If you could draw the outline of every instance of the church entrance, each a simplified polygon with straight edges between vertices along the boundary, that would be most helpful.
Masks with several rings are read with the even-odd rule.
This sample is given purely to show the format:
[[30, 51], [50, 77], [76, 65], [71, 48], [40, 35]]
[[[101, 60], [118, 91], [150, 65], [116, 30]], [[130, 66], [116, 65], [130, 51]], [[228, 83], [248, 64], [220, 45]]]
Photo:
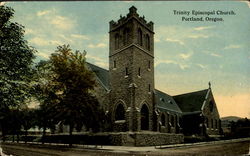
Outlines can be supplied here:
[[141, 109], [141, 130], [149, 130], [149, 112], [148, 108], [146, 104], [144, 104]]

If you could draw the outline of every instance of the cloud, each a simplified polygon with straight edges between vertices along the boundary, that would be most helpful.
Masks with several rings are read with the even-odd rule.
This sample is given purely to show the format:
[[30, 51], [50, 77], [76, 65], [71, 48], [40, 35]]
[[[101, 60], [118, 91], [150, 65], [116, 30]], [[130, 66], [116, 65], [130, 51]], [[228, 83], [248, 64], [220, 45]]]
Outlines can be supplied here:
[[164, 41], [170, 42], [177, 43], [181, 45], [184, 45], [184, 42], [180, 40], [176, 39], [166, 38], [166, 40]]
[[215, 53], [211, 53], [210, 55], [216, 57], [223, 57], [220, 55]]
[[160, 64], [162, 63], [169, 64], [178, 64], [176, 61], [172, 60], [159, 60], [155, 62], [155, 67]]
[[209, 38], [209, 36], [208, 35], [200, 34], [196, 34], [194, 35], [190, 35], [186, 37], [194, 39], [203, 38]]
[[35, 54], [39, 56], [40, 56], [46, 59], [49, 59], [50, 55], [47, 53], [43, 52], [39, 52]]
[[197, 66], [203, 69], [207, 68], [206, 67], [205, 65], [200, 64], [196, 64]]
[[107, 45], [103, 43], [100, 43], [96, 44], [89, 44], [88, 47], [91, 48], [103, 48], [107, 46]]
[[171, 64], [178, 65], [181, 70], [185, 70], [185, 69], [189, 68], [189, 65], [185, 64], [186, 63], [182, 63], [172, 60], [159, 60], [155, 62], [155, 67], [162, 63], [169, 64]]
[[63, 42], [59, 40], [47, 40], [43, 38], [39, 37], [35, 37], [30, 40], [28, 41], [31, 43], [36, 45], [37, 46], [43, 46], [56, 45], [56, 46], [64, 44], [63, 43]]
[[48, 40], [38, 37], [35, 37], [31, 39], [30, 38], [29, 42], [39, 46], [48, 46], [49, 44]]
[[160, 42], [160, 39], [159, 38], [155, 38], [154, 41], [154, 42], [158, 42], [156, 43]]
[[189, 67], [189, 65], [183, 64], [179, 64], [179, 67], [183, 70], [190, 68]]
[[56, 40], [52, 40], [48, 42], [53, 45], [58, 45], [56, 46], [61, 45], [62, 45], [64, 44], [60, 41]]
[[87, 59], [91, 59], [94, 60], [95, 64], [96, 65], [97, 65], [104, 68], [108, 69], [108, 63], [106, 61], [108, 60], [104, 59], [100, 58], [100, 57], [89, 55], [87, 53], [86, 57]]
[[37, 16], [41, 16], [51, 13], [51, 10], [45, 10], [43, 11], [39, 11], [37, 12]]
[[195, 27], [194, 30], [199, 31], [210, 29], [214, 28], [216, 26], [204, 26], [202, 27]]
[[241, 45], [232, 45], [234, 44], [224, 47], [225, 51], [227, 49], [236, 49], [241, 48]]
[[6, 4], [8, 2], [0, 2], [0, 6], [2, 6]]
[[76, 34], [71, 34], [71, 37], [78, 39], [89, 40], [90, 40], [89, 36]]
[[59, 39], [63, 39], [65, 42], [72, 43], [74, 42], [71, 38], [66, 36], [62, 34], [59, 34], [61, 35], [57, 35], [61, 38]]
[[74, 23], [70, 18], [61, 16], [54, 16], [56, 17], [52, 18], [51, 22], [52, 26], [53, 24], [56, 28], [64, 30], [69, 30], [73, 28], [74, 27]]
[[32, 29], [27, 28], [26, 27], [25, 32], [26, 35], [31, 34], [35, 34], [36, 32]]
[[182, 52], [179, 56], [183, 59], [185, 60], [189, 59], [192, 55], [192, 53], [187, 54], [183, 53]]

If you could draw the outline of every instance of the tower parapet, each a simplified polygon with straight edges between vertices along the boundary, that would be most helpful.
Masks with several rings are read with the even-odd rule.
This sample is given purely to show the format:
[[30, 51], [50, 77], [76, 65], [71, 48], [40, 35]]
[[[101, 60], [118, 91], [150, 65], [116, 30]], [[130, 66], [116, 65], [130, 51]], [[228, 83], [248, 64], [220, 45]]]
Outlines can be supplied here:
[[109, 22], [110, 26], [110, 31], [114, 31], [115, 30], [121, 26], [126, 23], [131, 19], [133, 18], [135, 19], [143, 25], [150, 31], [153, 32], [153, 23], [152, 21], [148, 22], [146, 21], [144, 16], [141, 17], [137, 12], [137, 8], [133, 6], [129, 8], [129, 12], [126, 17], [121, 15], [120, 14], [120, 18], [117, 22], [113, 21], [113, 20]]

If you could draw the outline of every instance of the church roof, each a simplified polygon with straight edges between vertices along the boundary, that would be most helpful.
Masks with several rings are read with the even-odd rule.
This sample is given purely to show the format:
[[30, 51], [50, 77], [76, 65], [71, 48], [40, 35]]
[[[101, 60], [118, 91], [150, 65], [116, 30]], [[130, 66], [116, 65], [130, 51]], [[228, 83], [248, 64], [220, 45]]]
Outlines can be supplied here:
[[92, 64], [87, 62], [87, 66], [90, 67], [91, 70], [96, 74], [97, 78], [103, 86], [104, 88], [108, 90], [109, 88], [109, 71], [105, 69]]
[[155, 92], [156, 97], [155, 95], [155, 97], [156, 107], [162, 111], [169, 111], [173, 112], [182, 113], [181, 109], [178, 106], [172, 96], [169, 95], [163, 92], [156, 89]]
[[190, 112], [201, 111], [202, 106], [205, 100], [207, 93], [209, 89], [205, 89], [205, 90], [196, 91], [196, 92], [187, 93], [179, 95], [173, 96], [174, 99], [182, 111], [183, 112]]

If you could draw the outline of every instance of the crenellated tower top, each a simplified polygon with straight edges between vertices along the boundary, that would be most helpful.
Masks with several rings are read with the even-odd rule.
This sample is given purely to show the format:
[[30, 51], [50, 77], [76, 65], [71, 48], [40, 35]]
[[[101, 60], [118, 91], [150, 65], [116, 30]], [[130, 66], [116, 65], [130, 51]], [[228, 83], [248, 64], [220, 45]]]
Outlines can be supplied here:
[[131, 19], [133, 18], [137, 20], [140, 23], [146, 27], [149, 31], [153, 32], [153, 23], [152, 21], [148, 22], [146, 21], [144, 16], [140, 17], [138, 13], [137, 12], [137, 8], [134, 6], [133, 6], [129, 8], [129, 12], [126, 17], [121, 15], [120, 14], [120, 18], [117, 22], [113, 21], [113, 20], [109, 22], [110, 24], [110, 31], [114, 31], [115, 30], [121, 26], [126, 23]]

